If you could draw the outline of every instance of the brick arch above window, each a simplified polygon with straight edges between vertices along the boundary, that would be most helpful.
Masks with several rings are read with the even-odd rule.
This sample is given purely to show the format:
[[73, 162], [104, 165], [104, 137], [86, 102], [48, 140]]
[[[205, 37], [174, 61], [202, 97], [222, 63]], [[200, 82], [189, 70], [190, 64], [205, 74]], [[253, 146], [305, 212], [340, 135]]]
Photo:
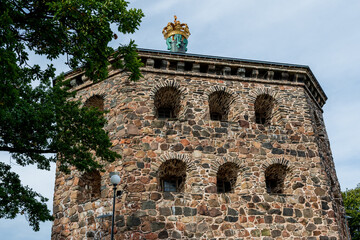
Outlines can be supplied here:
[[288, 159], [287, 161], [285, 158], [275, 158], [267, 161], [263, 164], [262, 164], [261, 168], [264, 170], [265, 170], [271, 165], [275, 164], [279, 164], [285, 166], [288, 171], [292, 171], [293, 167], [290, 163]]
[[152, 170], [156, 172], [159, 170], [160, 165], [168, 160], [176, 159], [182, 161], [186, 164], [186, 171], [190, 173], [192, 171], [196, 170], [196, 167], [194, 163], [191, 159], [187, 154], [183, 154], [174, 152], [168, 152], [159, 157], [153, 164], [152, 162]]
[[216, 176], [220, 166], [226, 163], [233, 163], [239, 168], [239, 172], [242, 168], [242, 161], [239, 159], [235, 157], [220, 157], [222, 158], [218, 158], [213, 161], [212, 160], [211, 166], [211, 170], [210, 175], [215, 176]]
[[151, 99], [155, 100], [156, 95], [159, 90], [165, 87], [172, 88], [173, 88], [180, 92], [181, 94], [181, 96], [182, 100], [187, 93], [187, 92], [186, 88], [182, 87], [177, 81], [173, 80], [161, 80], [150, 90], [150, 94], [149, 95]]
[[280, 100], [280, 96], [279, 92], [270, 88], [264, 87], [260, 87], [255, 89], [254, 89], [249, 92], [249, 98], [251, 103], [255, 103], [256, 98], [260, 95], [265, 94], [269, 95], [269, 96], [273, 97], [276, 103], [277, 104]]
[[216, 86], [210, 86], [212, 87], [208, 88], [204, 91], [204, 94], [206, 97], [207, 98], [212, 94], [216, 92], [224, 92], [230, 95], [232, 100], [230, 103], [230, 104], [234, 102], [239, 100], [239, 96], [232, 90], [225, 86], [220, 86], [214, 85]]

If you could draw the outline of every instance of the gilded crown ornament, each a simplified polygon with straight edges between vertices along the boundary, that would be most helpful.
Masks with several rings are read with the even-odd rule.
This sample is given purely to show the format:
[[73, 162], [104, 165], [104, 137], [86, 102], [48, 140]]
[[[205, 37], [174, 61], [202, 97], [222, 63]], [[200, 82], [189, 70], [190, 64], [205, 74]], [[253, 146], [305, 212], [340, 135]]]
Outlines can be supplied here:
[[181, 22], [177, 20], [176, 14], [174, 17], [174, 23], [170, 22], [164, 28], [162, 32], [166, 41], [168, 49], [169, 50], [173, 52], [185, 52], [187, 51], [188, 37], [190, 36], [190, 32], [187, 24], [185, 23], [179, 23]]
[[187, 39], [190, 35], [189, 29], [187, 24], [185, 23], [179, 23], [181, 22], [177, 20], [177, 16], [175, 14], [174, 19], [174, 23], [170, 22], [167, 25], [163, 30], [162, 32], [164, 36], [165, 39], [172, 36], [176, 34], [180, 34], [181, 35]]

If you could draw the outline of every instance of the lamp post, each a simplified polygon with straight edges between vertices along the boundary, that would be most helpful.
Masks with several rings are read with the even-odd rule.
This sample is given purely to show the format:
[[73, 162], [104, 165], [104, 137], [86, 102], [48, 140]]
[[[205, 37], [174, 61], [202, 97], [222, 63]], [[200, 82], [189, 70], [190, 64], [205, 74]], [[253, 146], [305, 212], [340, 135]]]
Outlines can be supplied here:
[[115, 174], [116, 175], [112, 175], [110, 180], [112, 185], [113, 185], [113, 204], [112, 219], [111, 236], [111, 240], [115, 239], [114, 238], [114, 229], [115, 213], [115, 207], [116, 191], [117, 185], [119, 184], [121, 179], [119, 175]]
[[347, 239], [350, 240], [351, 239], [350, 236], [351, 238], [351, 233], [349, 233], [349, 223], [348, 219], [350, 219], [353, 217], [346, 215], [345, 214], [346, 226], [346, 231]]

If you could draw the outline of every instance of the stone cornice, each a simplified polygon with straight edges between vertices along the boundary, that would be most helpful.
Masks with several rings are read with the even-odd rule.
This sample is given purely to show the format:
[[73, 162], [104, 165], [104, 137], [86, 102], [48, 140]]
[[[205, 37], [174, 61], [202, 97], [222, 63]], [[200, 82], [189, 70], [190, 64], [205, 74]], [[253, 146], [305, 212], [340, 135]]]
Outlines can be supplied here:
[[[176, 53], [163, 51], [143, 49], [138, 49], [139, 56], [144, 64], [140, 71], [163, 74], [189, 76], [208, 78], [214, 78], [233, 81], [239, 81], [254, 82], [281, 85], [303, 86], [310, 97], [321, 110], [326, 101], [327, 97], [314, 75], [308, 66], [291, 64], [240, 59], [193, 54], [183, 53]], [[66, 74], [66, 78], [74, 78], [71, 82], [72, 87], [78, 90], [89, 86], [92, 83], [86, 82], [87, 78], [79, 71], [74, 71]], [[121, 69], [110, 69], [109, 77], [119, 73]]]
[[314, 75], [308, 66], [291, 64], [269, 62], [230, 58], [189, 54], [167, 52], [143, 49], [139, 49], [138, 52], [144, 64], [142, 71], [147, 72], [155, 72], [159, 73], [164, 71], [168, 74], [187, 75], [202, 77], [218, 78], [221, 79], [268, 83], [275, 84], [288, 84], [303, 85], [310, 96], [320, 108], [325, 104], [327, 97]]

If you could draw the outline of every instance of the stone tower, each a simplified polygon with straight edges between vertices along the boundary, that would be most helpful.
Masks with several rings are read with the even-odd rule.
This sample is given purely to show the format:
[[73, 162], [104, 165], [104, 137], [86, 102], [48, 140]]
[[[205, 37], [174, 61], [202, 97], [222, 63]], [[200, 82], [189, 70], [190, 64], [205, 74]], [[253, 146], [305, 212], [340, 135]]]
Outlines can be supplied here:
[[77, 98], [90, 105], [105, 109], [108, 122], [104, 127], [108, 132], [114, 148], [123, 158], [106, 166], [105, 172], [95, 172], [85, 175], [74, 170], [70, 176], [57, 171], [54, 198], [54, 221], [51, 239], [109, 239], [111, 226], [112, 194], [110, 175], [116, 172], [122, 177], [116, 202], [116, 239], [309, 239], [333, 240], [347, 239], [345, 222], [339, 185], [322, 116], [322, 107], [328, 99], [308, 66], [189, 54], [185, 54], [187, 39], [181, 35], [172, 39], [170, 27], [164, 29], [170, 52], [144, 49], [137, 49], [144, 64], [142, 69], [143, 78], [137, 82], [129, 82], [126, 74], [117, 69], [110, 69], [109, 78], [95, 84], [87, 80], [81, 71], [67, 74], [74, 89], [78, 90]]

